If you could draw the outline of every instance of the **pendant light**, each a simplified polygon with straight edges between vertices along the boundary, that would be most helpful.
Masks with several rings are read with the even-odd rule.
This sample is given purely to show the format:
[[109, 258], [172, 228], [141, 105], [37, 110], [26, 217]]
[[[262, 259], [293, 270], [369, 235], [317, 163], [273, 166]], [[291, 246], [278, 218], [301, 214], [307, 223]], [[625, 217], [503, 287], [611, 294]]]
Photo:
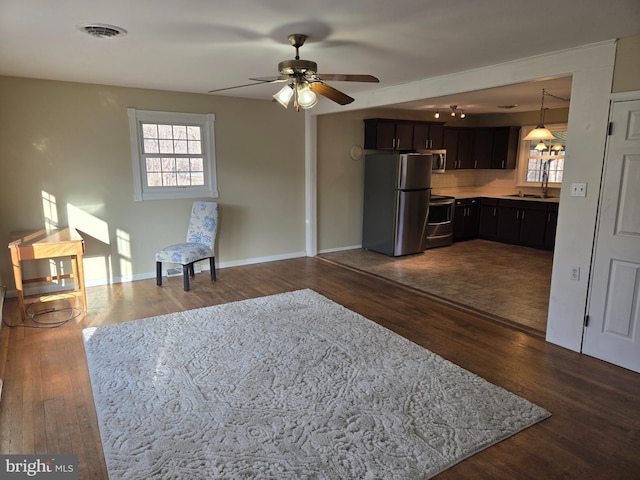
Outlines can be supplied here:
[[544, 99], [545, 95], [549, 95], [544, 88], [542, 94], [540, 116], [539, 122], [536, 128], [531, 131], [524, 139], [525, 140], [535, 141], [536, 140], [549, 140], [555, 138], [551, 131], [547, 129], [544, 125]]

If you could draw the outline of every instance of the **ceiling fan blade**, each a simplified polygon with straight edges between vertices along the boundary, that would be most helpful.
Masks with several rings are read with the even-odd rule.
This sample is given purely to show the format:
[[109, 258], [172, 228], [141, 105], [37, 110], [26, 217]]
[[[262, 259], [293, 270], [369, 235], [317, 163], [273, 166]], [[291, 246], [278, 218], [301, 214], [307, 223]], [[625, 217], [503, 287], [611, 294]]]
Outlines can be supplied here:
[[259, 81], [257, 82], [229, 87], [211, 90], [207, 93], [212, 93], [222, 91], [239, 88], [256, 85], [259, 85], [267, 83], [273, 83], [269, 81]]
[[318, 74], [316, 75], [320, 80], [337, 81], [343, 81], [366, 82], [379, 83], [379, 79], [371, 75], [359, 74]]
[[279, 75], [280, 76], [259, 77], [253, 78], [249, 78], [249, 80], [262, 82], [269, 83], [279, 82], [288, 80], [291, 77], [287, 76]]
[[350, 103], [354, 101], [354, 98], [351, 97], [328, 85], [321, 82], [313, 82], [309, 84], [313, 91], [324, 96], [329, 99], [341, 105], [345, 105]]

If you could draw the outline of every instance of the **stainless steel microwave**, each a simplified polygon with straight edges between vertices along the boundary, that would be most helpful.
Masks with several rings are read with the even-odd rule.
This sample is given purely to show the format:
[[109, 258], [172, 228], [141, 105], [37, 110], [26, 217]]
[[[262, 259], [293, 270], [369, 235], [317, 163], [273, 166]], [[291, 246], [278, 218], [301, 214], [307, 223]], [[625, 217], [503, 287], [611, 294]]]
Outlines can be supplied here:
[[436, 150], [421, 150], [418, 152], [423, 153], [430, 154], [433, 156], [432, 171], [433, 174], [439, 173], [445, 173], [446, 163], [446, 149], [438, 149]]

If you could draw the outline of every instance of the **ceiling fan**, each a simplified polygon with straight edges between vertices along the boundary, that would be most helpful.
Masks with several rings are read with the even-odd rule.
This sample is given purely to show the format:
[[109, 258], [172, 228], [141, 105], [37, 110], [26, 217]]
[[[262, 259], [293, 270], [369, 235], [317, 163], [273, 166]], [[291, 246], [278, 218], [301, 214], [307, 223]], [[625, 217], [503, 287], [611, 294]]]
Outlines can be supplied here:
[[286, 82], [286, 84], [280, 91], [273, 95], [274, 100], [287, 108], [292, 98], [294, 99], [294, 106], [298, 112], [300, 108], [307, 109], [313, 107], [317, 102], [317, 93], [341, 105], [350, 104], [355, 99], [323, 82], [328, 80], [339, 81], [371, 82], [378, 83], [379, 79], [371, 75], [357, 74], [317, 74], [317, 65], [314, 61], [299, 59], [299, 49], [307, 39], [307, 35], [301, 34], [293, 34], [288, 37], [289, 42], [296, 50], [295, 59], [282, 61], [278, 65], [279, 76], [250, 78], [254, 83], [240, 85], [212, 90], [209, 93], [261, 84]]

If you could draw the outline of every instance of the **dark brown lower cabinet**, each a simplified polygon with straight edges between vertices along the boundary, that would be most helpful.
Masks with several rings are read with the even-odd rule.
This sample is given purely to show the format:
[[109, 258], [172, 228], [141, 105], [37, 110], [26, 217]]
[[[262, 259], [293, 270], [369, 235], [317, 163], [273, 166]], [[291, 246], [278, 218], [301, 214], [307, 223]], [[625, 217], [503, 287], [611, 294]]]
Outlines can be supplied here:
[[557, 227], [558, 209], [559, 207], [557, 203], [549, 203], [547, 211], [547, 221], [546, 226], [544, 248], [552, 250], [554, 247]]
[[498, 218], [497, 225], [497, 240], [505, 242], [540, 248], [544, 248], [545, 244], [547, 221], [547, 202], [538, 202], [518, 200], [499, 200]]
[[457, 241], [474, 238], [477, 238], [480, 215], [479, 207], [480, 203], [479, 198], [471, 198], [467, 199], [456, 199], [454, 206], [453, 236], [453, 240]]
[[490, 240], [496, 240], [497, 238], [498, 205], [498, 199], [490, 198], [481, 198], [480, 205], [479, 237]]
[[558, 209], [558, 203], [541, 201], [515, 200], [501, 198], [481, 197], [483, 198], [455, 199], [453, 230], [453, 240], [457, 241], [478, 238], [538, 248], [553, 249], [555, 240]]

